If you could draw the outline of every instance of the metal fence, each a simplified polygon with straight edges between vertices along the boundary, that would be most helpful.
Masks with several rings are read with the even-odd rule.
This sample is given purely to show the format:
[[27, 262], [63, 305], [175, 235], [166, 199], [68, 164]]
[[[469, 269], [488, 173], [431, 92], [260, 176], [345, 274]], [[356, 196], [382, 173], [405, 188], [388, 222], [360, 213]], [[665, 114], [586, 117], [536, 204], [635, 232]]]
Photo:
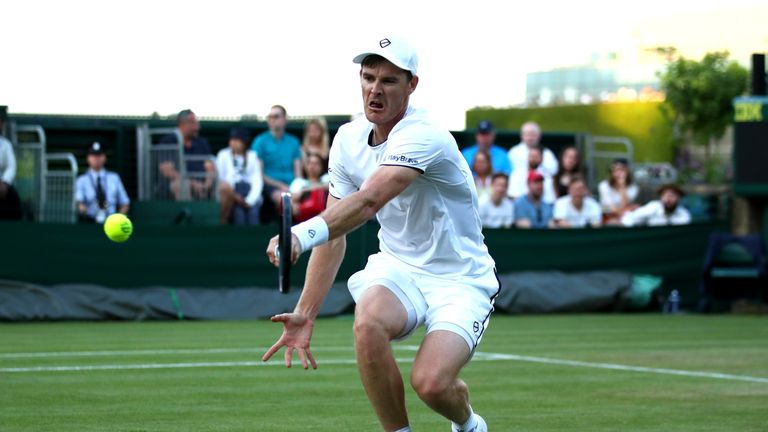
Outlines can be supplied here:
[[77, 176], [77, 161], [72, 153], [53, 153], [45, 155], [46, 163], [46, 169], [44, 173], [44, 191], [39, 220], [43, 222], [62, 223], [76, 223], [75, 183]]
[[596, 188], [600, 181], [608, 176], [612, 161], [618, 158], [625, 159], [631, 168], [633, 162], [634, 152], [632, 143], [628, 138], [621, 137], [589, 136], [586, 140], [586, 151], [585, 160], [587, 168], [588, 182], [591, 188]]
[[34, 220], [39, 220], [40, 213], [45, 187], [43, 180], [44, 173], [46, 168], [44, 158], [46, 147], [46, 136], [42, 127], [34, 125], [18, 125], [13, 121], [9, 123], [10, 139], [14, 146], [14, 150], [17, 166], [17, 171], [14, 185], [19, 195], [25, 216]]
[[[217, 174], [215, 168], [215, 158], [211, 155], [184, 155], [183, 139], [176, 128], [149, 128], [147, 124], [140, 124], [137, 128], [138, 194], [139, 200], [184, 201], [209, 201], [218, 199]], [[162, 138], [169, 135], [175, 135], [175, 143], [163, 143]], [[203, 166], [205, 169], [195, 169]]]

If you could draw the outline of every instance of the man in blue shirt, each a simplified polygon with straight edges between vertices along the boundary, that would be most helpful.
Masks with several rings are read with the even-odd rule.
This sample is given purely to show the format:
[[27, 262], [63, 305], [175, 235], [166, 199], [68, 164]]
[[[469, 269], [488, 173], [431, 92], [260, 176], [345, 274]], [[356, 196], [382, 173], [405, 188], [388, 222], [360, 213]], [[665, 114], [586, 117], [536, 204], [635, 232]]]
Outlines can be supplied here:
[[102, 145], [98, 142], [94, 142], [89, 148], [87, 156], [88, 171], [77, 178], [75, 188], [75, 197], [80, 222], [90, 222], [103, 223], [107, 216], [117, 212], [128, 214], [130, 202], [119, 175], [105, 169], [106, 159]]
[[279, 208], [280, 202], [280, 196], [282, 192], [288, 192], [290, 183], [297, 177], [303, 177], [301, 169], [301, 155], [299, 139], [293, 135], [286, 133], [287, 115], [285, 108], [280, 105], [273, 105], [267, 118], [269, 130], [262, 133], [253, 140], [252, 148], [256, 153], [262, 165], [262, 170], [264, 177], [264, 187], [263, 191], [264, 203], [267, 207], [271, 202], [275, 208]]
[[509, 159], [507, 150], [494, 144], [496, 136], [495, 129], [491, 122], [483, 120], [478, 123], [475, 137], [476, 141], [475, 145], [463, 149], [462, 154], [471, 168], [473, 165], [473, 160], [478, 150], [484, 150], [488, 151], [491, 157], [492, 169], [493, 173], [503, 173], [509, 176], [512, 170], [512, 166]]
[[519, 228], [547, 228], [552, 227], [553, 205], [542, 201], [544, 186], [544, 178], [542, 174], [537, 171], [529, 171], [527, 182], [528, 186], [528, 193], [517, 198], [514, 204], [515, 226]]

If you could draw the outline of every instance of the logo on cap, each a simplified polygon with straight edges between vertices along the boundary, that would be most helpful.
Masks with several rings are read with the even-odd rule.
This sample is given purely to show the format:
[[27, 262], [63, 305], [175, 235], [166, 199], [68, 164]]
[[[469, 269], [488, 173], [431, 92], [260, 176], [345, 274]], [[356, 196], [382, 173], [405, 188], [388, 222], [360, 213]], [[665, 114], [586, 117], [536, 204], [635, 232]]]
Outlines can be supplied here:
[[380, 39], [379, 44], [381, 48], [385, 48], [391, 44], [391, 42], [389, 39], [385, 38], [381, 40]]

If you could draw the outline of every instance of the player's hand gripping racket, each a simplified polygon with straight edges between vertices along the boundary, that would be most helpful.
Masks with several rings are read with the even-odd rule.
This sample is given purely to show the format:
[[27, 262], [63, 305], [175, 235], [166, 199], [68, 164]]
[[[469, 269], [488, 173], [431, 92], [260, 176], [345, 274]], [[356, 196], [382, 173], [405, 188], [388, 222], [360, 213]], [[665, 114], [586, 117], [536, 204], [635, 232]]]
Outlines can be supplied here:
[[291, 230], [292, 222], [292, 205], [290, 193], [285, 192], [281, 194], [282, 206], [281, 222], [278, 240], [279, 291], [284, 294], [288, 293], [290, 289], [290, 276], [292, 253], [292, 234]]

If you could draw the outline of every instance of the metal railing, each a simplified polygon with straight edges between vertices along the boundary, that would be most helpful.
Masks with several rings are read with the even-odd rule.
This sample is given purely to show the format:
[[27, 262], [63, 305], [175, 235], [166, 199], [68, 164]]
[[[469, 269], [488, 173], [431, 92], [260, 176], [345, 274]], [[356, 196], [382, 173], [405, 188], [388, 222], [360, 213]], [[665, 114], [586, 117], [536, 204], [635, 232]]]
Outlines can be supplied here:
[[[200, 200], [214, 200], [218, 198], [217, 175], [215, 168], [215, 158], [211, 155], [184, 155], [183, 139], [177, 128], [151, 128], [145, 123], [137, 126], [138, 194], [139, 200], [175, 200], [179, 201]], [[171, 134], [175, 135], [175, 143], [162, 143], [161, 138]], [[202, 168], [190, 170], [190, 166], [197, 166]]]
[[588, 182], [591, 188], [596, 188], [600, 180], [608, 176], [610, 166], [612, 161], [618, 158], [625, 159], [631, 168], [633, 163], [634, 151], [632, 142], [628, 138], [622, 137], [588, 136], [586, 140], [586, 156], [585, 160], [587, 167]]
[[46, 186], [43, 180], [46, 167], [45, 161], [46, 143], [46, 134], [42, 127], [37, 125], [18, 125], [12, 120], [9, 124], [9, 132], [10, 140], [14, 146], [14, 150], [17, 166], [17, 171], [14, 185], [19, 195], [22, 205], [23, 211], [30, 214], [34, 220], [39, 220]]
[[44, 191], [41, 207], [39, 221], [57, 223], [76, 223], [75, 183], [77, 176], [77, 161], [72, 153], [53, 153], [45, 155], [46, 163], [46, 169], [44, 173]]

